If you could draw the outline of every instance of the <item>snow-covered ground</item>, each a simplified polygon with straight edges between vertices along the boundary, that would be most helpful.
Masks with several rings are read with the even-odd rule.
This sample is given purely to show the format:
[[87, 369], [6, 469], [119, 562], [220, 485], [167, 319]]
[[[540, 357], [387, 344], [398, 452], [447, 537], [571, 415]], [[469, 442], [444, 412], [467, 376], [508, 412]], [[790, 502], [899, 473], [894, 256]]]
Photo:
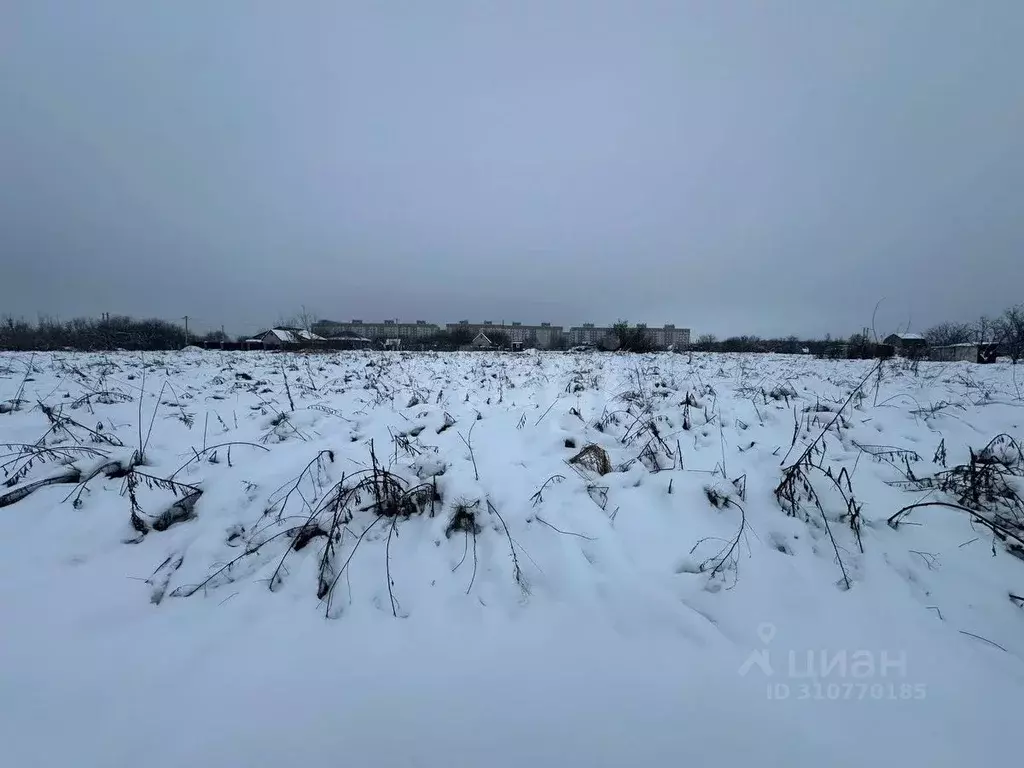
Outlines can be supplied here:
[[1019, 760], [1017, 725], [1024, 697], [1024, 600], [1024, 565], [1017, 547], [1024, 404], [1011, 365], [828, 361], [772, 356], [344, 353], [329, 356], [188, 351], [164, 354], [4, 354], [0, 363], [0, 614], [0, 753], [8, 766], [385, 766], [964, 765]]

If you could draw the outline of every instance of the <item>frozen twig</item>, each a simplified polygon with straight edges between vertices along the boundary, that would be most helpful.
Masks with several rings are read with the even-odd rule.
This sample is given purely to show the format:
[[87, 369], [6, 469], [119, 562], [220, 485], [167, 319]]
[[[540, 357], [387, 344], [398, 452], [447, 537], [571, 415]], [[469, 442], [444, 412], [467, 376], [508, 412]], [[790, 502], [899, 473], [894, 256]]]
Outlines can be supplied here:
[[479, 475], [472, 445], [472, 433], [476, 423], [475, 420], [468, 431], [468, 436], [463, 436], [461, 432], [458, 433], [460, 438], [466, 446], [470, 452], [470, 456], [473, 464], [475, 480], [479, 481]]

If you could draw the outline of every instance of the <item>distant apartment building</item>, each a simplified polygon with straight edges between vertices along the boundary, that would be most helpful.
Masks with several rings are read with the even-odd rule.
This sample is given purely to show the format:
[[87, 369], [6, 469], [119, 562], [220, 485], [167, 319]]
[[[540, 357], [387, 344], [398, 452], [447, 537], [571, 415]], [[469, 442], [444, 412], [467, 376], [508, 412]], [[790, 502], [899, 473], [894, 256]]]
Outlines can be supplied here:
[[614, 334], [614, 329], [609, 326], [598, 327], [591, 323], [585, 323], [580, 326], [571, 327], [568, 333], [568, 343], [573, 346], [590, 345], [598, 345], [603, 343]]
[[[580, 326], [570, 328], [568, 334], [568, 341], [571, 346], [592, 345], [613, 347], [617, 345], [616, 333], [613, 326], [596, 326], [592, 323], [585, 323]], [[678, 328], [673, 324], [666, 324], [662, 327], [646, 329], [656, 347], [665, 349], [670, 348], [684, 348], [690, 346], [690, 328]]]
[[666, 324], [661, 328], [649, 328], [648, 331], [652, 336], [656, 346], [666, 349], [671, 347], [677, 349], [689, 347], [690, 343], [690, 328], [678, 328], [673, 324]]
[[456, 323], [450, 323], [445, 327], [449, 333], [460, 331], [466, 331], [474, 337], [481, 333], [489, 336], [498, 333], [504, 334], [510, 342], [518, 342], [528, 346], [533, 344], [538, 348], [550, 348], [558, 345], [563, 337], [563, 327], [553, 325], [547, 322], [543, 322], [538, 325], [525, 325], [520, 322], [502, 323], [496, 324], [492, 321], [485, 321], [481, 323], [471, 323], [467, 320], [462, 320]]
[[[482, 333], [489, 338], [507, 339], [509, 343], [517, 343], [542, 349], [558, 348], [567, 342], [570, 346], [585, 345], [602, 346], [609, 349], [617, 348], [617, 337], [613, 326], [596, 326], [591, 322], [567, 329], [547, 322], [528, 324], [515, 321], [506, 323], [487, 320], [478, 323], [462, 320], [443, 326], [448, 333], [461, 331], [472, 339]], [[381, 322], [364, 322], [358, 318], [346, 323], [326, 320], [314, 324], [313, 329], [319, 335], [330, 338], [350, 333], [379, 343], [392, 338], [400, 340], [402, 348], [412, 345], [442, 332], [442, 327], [420, 320], [413, 322], [400, 322], [396, 320], [385, 320]], [[659, 348], [684, 348], [690, 345], [690, 328], [678, 328], [673, 324], [666, 324], [662, 327], [646, 328], [653, 344]]]
[[321, 321], [315, 324], [314, 328], [319, 334], [330, 337], [342, 333], [354, 333], [374, 341], [381, 341], [389, 339], [399, 339], [405, 342], [412, 342], [433, 336], [440, 332], [440, 327], [422, 320], [418, 320], [412, 323], [395, 320], [385, 320], [381, 322], [364, 322], [359, 319], [354, 319], [347, 323], [343, 323], [331, 321]]

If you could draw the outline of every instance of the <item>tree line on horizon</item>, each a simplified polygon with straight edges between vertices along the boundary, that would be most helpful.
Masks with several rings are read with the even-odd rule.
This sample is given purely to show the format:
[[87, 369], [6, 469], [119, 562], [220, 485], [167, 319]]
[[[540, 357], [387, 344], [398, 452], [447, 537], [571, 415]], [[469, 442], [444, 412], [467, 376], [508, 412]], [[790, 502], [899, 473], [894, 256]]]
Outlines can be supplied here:
[[[875, 338], [873, 332], [863, 331], [846, 338], [827, 336], [823, 339], [800, 339], [796, 336], [765, 339], [755, 336], [732, 336], [720, 341], [712, 334], [701, 334], [690, 347], [697, 351], [720, 352], [750, 352], [799, 354], [804, 352], [821, 357], [828, 355], [829, 351], [841, 345], [846, 345], [849, 357], [873, 357], [884, 337]], [[994, 344], [1015, 363], [1024, 355], [1024, 303], [1007, 309], [997, 317], [981, 316], [976, 322], [942, 322], [928, 328], [921, 334], [931, 348], [960, 344]]]
[[[221, 331], [189, 335], [181, 325], [161, 319], [137, 319], [123, 315], [107, 316], [100, 318], [77, 318], [62, 322], [42, 316], [35, 324], [8, 316], [0, 320], [0, 350], [165, 350], [178, 349], [189, 343], [211, 345], [233, 341]], [[690, 346], [693, 351], [733, 353], [746, 352], [758, 353], [807, 354], [823, 357], [839, 345], [845, 345], [850, 357], [874, 357], [879, 339], [872, 338], [872, 333], [860, 332], [846, 338], [801, 338], [795, 335], [765, 339], [756, 335], [731, 336], [720, 340], [713, 334], [700, 334]], [[1024, 355], [1024, 303], [1009, 308], [996, 317], [983, 316], [974, 322], [943, 322], [926, 329], [922, 335], [931, 347], [965, 343], [994, 343], [1015, 362]], [[639, 353], [656, 350], [653, 337], [645, 324], [629, 325], [624, 319], [613, 324], [610, 348]], [[416, 342], [428, 349], [457, 349], [472, 343], [473, 333], [467, 329], [444, 330]], [[510, 342], [507, 332], [495, 328], [486, 335], [496, 347], [508, 347]], [[569, 342], [563, 337], [555, 348], [565, 348]], [[297, 328], [310, 325], [308, 321], [294, 324]], [[238, 336], [236, 342], [244, 341], [248, 336]]]
[[99, 318], [77, 318], [63, 322], [43, 316], [35, 324], [8, 316], [0, 320], [0, 350], [44, 351], [68, 349], [85, 351], [92, 350], [166, 350], [179, 349], [189, 343], [208, 341], [218, 343], [229, 338], [219, 331], [203, 334], [186, 333], [184, 326], [157, 318], [139, 319], [121, 315], [112, 315]]

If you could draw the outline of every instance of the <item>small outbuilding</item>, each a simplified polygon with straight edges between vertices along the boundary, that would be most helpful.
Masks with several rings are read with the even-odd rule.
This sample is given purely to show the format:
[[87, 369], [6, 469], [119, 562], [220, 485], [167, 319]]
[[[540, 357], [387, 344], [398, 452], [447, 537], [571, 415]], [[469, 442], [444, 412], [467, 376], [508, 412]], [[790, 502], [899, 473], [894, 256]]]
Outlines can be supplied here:
[[351, 349], [363, 349], [372, 346], [372, 341], [368, 338], [361, 336], [353, 331], [340, 331], [326, 338], [326, 346], [332, 349], [346, 350]]
[[294, 328], [273, 328], [253, 338], [260, 342], [265, 349], [271, 349], [294, 348], [322, 344], [327, 340], [322, 337], [307, 330]]
[[930, 351], [930, 359], [934, 361], [951, 362], [963, 361], [982, 364], [995, 363], [997, 356], [997, 345], [993, 343], [975, 343], [969, 342], [933, 347]]
[[493, 348], [494, 345], [488, 337], [481, 331], [474, 338], [471, 343], [472, 346], [479, 349], [488, 349]]
[[888, 336], [883, 340], [883, 344], [891, 346], [896, 354], [903, 357], [914, 358], [920, 358], [926, 356], [928, 348], [927, 342], [922, 335], [914, 333], [896, 333]]

